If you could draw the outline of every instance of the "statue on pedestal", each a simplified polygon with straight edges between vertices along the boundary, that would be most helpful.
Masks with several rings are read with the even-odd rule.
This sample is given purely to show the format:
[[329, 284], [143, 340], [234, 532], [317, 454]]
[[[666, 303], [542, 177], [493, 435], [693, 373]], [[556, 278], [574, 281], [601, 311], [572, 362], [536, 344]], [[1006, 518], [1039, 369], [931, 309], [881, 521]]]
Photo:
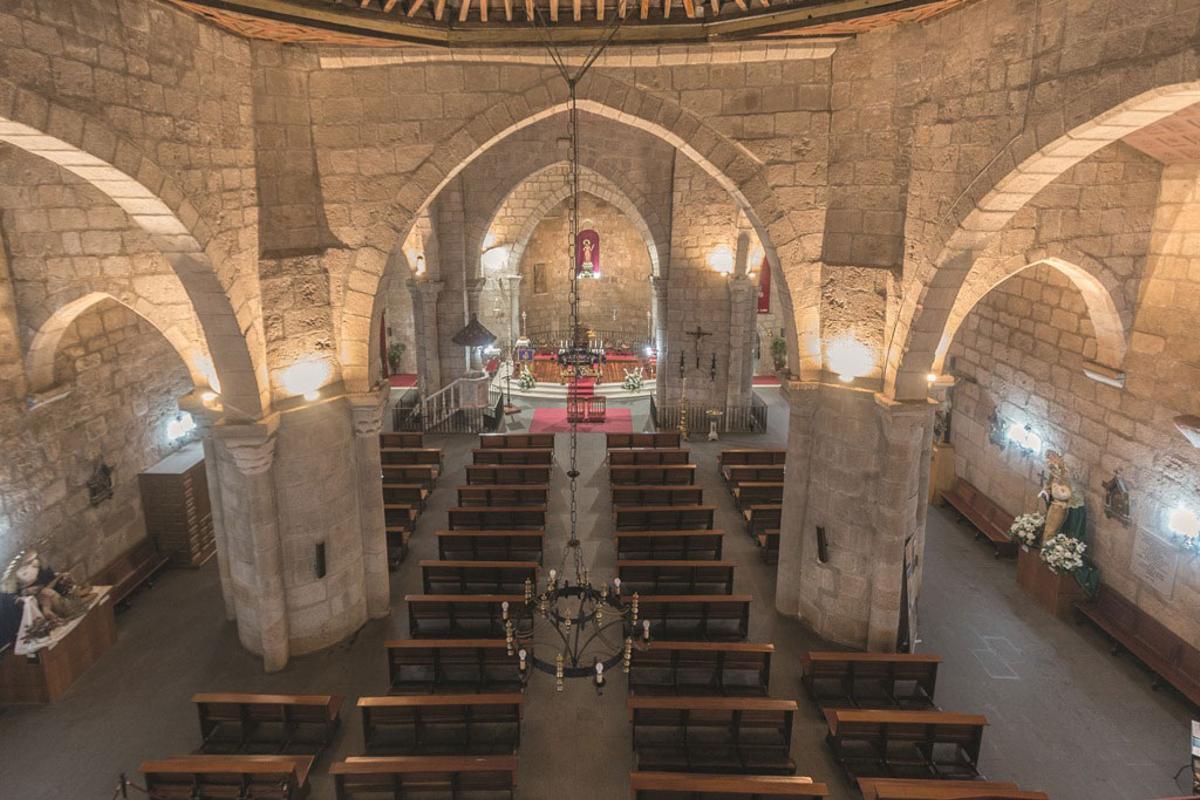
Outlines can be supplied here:
[[1084, 539], [1084, 503], [1082, 495], [1076, 487], [1070, 471], [1062, 455], [1055, 451], [1048, 451], [1046, 455], [1047, 470], [1043, 475], [1043, 485], [1039, 496], [1047, 505], [1042, 543], [1047, 542], [1060, 532], [1073, 538]]
[[86, 613], [94, 592], [89, 586], [77, 582], [67, 573], [57, 573], [47, 565], [35, 549], [20, 552], [11, 562], [0, 580], [0, 592], [23, 605], [18, 631], [6, 630], [5, 641], [0, 641], [0, 646], [15, 640], [19, 643], [37, 645], [37, 641], [46, 638], [56, 628]]

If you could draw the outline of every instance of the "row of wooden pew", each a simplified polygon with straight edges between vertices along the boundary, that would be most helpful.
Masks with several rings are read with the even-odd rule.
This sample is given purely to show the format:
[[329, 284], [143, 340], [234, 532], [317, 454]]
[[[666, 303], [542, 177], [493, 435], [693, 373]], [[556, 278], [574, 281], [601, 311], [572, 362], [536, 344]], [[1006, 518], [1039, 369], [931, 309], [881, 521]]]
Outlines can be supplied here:
[[407, 556], [409, 539], [414, 531], [417, 518], [422, 511], [436, 481], [444, 470], [443, 455], [441, 449], [425, 447], [422, 432], [389, 432], [380, 434], [380, 447], [385, 524], [390, 568], [395, 569]]
[[728, 449], [721, 452], [718, 459], [718, 468], [724, 481], [745, 521], [747, 531], [761, 550], [762, 559], [771, 565], [778, 561], [786, 453], [785, 449]]

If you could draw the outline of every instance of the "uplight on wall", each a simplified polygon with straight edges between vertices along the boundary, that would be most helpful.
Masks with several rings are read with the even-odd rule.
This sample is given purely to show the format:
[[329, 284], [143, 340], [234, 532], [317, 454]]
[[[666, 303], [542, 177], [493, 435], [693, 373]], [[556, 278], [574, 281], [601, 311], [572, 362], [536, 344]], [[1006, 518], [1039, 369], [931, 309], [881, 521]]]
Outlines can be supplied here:
[[707, 260], [709, 265], [712, 269], [720, 274], [728, 276], [733, 273], [734, 265], [734, 251], [727, 245], [718, 245], [709, 252]]
[[185, 437], [195, 430], [196, 426], [193, 417], [188, 412], [180, 412], [177, 416], [168, 423], [166, 428], [166, 432], [169, 442], [173, 443]]
[[1185, 541], [1200, 544], [1200, 518], [1193, 510], [1182, 505], [1178, 505], [1169, 512], [1167, 523], [1171, 533]]
[[1043, 445], [1042, 438], [1028, 425], [1012, 422], [1006, 432], [1007, 439], [1017, 447], [1034, 455], [1040, 454]]
[[826, 347], [827, 362], [831, 371], [837, 374], [842, 382], [849, 383], [870, 372], [874, 365], [874, 358], [870, 350], [865, 344], [850, 336], [845, 336], [828, 343]]
[[330, 366], [328, 362], [311, 356], [299, 360], [280, 374], [280, 380], [285, 390], [291, 395], [302, 395], [306, 401], [316, 400], [319, 396], [320, 387], [326, 382], [330, 373]]

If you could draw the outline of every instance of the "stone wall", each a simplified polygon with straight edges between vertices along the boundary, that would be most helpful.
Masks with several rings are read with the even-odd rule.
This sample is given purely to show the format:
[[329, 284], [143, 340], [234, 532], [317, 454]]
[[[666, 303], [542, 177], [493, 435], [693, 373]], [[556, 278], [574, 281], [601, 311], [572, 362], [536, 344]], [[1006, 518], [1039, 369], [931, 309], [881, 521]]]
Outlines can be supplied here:
[[[644, 238], [619, 210], [601, 200], [585, 194], [580, 202], [580, 230], [591, 227], [601, 235], [601, 278], [579, 280], [579, 319], [581, 324], [592, 328], [627, 332], [631, 339], [645, 337], [648, 331], [647, 315], [651, 308], [650, 263]], [[568, 300], [570, 281], [569, 261], [563, 256], [569, 240], [567, 207], [564, 203], [555, 208], [536, 228], [521, 261], [521, 309], [527, 312], [526, 330], [557, 330], [569, 336], [571, 315]], [[535, 274], [538, 264], [544, 277], [542, 286], [536, 286]]]
[[[44, 549], [57, 569], [77, 568], [81, 577], [97, 571], [146, 535], [137, 474], [160, 460], [181, 443], [168, 439], [167, 426], [179, 414], [177, 399], [193, 388], [186, 368], [169, 343], [150, 324], [114, 300], [105, 300], [84, 311], [65, 331], [56, 356], [56, 380], [68, 396], [26, 413], [13, 407], [24, 405], [24, 397], [7, 399], [0, 420], [0, 484], [5, 488], [0, 503], [0, 563], [5, 563], [21, 548], [35, 544]], [[114, 497], [95, 507], [89, 506], [87, 482], [100, 458], [113, 468]]]

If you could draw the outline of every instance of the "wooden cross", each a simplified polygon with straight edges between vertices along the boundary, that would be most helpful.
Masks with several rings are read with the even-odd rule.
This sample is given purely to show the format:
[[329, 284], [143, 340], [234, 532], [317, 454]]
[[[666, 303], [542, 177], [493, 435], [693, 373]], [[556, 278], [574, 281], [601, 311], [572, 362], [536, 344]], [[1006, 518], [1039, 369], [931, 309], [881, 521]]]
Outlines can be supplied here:
[[694, 339], [695, 347], [695, 356], [696, 360], [695, 365], [698, 370], [700, 367], [700, 354], [699, 349], [700, 343], [703, 337], [712, 335], [712, 332], [704, 331], [697, 323], [697, 328], [693, 331], [685, 331], [686, 335], [690, 336]]

